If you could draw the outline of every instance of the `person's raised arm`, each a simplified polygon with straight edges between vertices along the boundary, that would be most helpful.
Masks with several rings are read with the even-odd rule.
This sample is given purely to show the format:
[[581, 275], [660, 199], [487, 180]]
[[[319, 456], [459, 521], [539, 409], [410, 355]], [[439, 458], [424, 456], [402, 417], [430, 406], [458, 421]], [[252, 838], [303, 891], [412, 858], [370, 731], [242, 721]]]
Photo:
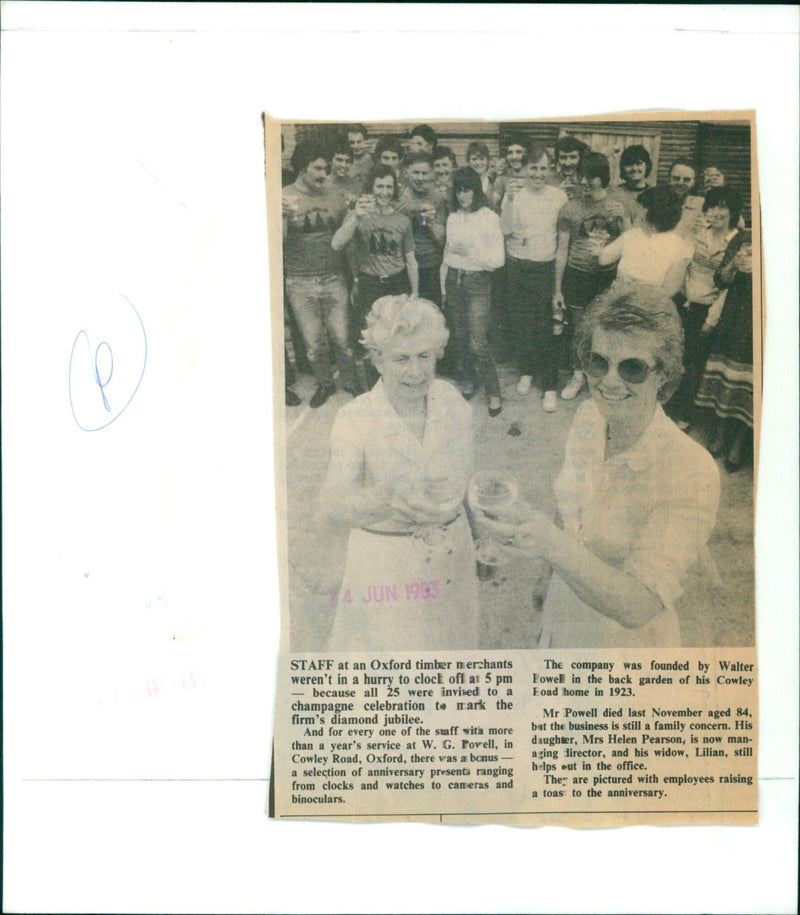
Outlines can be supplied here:
[[445, 229], [447, 217], [447, 207], [443, 198], [437, 202], [432, 219], [430, 221], [430, 227], [437, 243], [441, 250], [445, 243]]
[[413, 251], [405, 253], [406, 270], [411, 288], [411, 295], [417, 298], [419, 289], [419, 279], [418, 264], [414, 252]]
[[334, 251], [340, 251], [346, 247], [353, 237], [358, 224], [358, 217], [355, 211], [349, 211], [342, 224], [334, 234], [331, 241], [331, 245]]
[[334, 234], [331, 241], [332, 248], [336, 251], [342, 250], [352, 239], [358, 226], [360, 220], [369, 214], [371, 205], [373, 204], [374, 198], [370, 195], [363, 195], [357, 199], [353, 210], [348, 210], [347, 214], [341, 225]]
[[402, 238], [402, 243], [406, 268], [412, 295], [417, 296], [419, 291], [419, 275], [418, 264], [415, 255], [415, 245], [413, 233], [410, 220], [406, 217], [406, 224]]
[[606, 564], [566, 532], [560, 529], [542, 514], [537, 512], [534, 517], [518, 526], [496, 522], [483, 522], [492, 533], [504, 538], [514, 537], [513, 546], [503, 546], [512, 555], [543, 560], [557, 572], [583, 602], [626, 628], [637, 628], [646, 624], [664, 609], [661, 599], [640, 581], [620, 568]]
[[351, 527], [358, 527], [372, 524], [388, 517], [390, 512], [391, 489], [388, 484], [365, 486], [361, 482], [363, 474], [363, 453], [360, 447], [354, 443], [333, 439], [327, 472], [320, 498], [320, 512], [323, 520]]

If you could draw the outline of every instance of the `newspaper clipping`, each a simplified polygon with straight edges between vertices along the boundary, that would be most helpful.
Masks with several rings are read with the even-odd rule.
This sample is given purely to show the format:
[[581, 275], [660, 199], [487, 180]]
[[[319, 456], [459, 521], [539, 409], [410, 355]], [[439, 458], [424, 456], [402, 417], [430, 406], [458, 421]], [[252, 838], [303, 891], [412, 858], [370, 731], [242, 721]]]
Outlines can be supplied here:
[[264, 118], [272, 312], [281, 635], [270, 815], [279, 818], [600, 825], [757, 822], [758, 707], [754, 585], [754, 483], [757, 460], [763, 314], [754, 112], [672, 113], [521, 121], [293, 123]]

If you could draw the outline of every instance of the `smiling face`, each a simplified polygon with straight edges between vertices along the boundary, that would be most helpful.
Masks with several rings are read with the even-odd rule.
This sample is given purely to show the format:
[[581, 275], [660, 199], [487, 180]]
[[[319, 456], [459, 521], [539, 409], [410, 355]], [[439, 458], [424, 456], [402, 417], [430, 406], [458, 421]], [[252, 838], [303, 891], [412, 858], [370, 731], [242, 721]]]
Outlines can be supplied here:
[[604, 196], [605, 189], [603, 186], [602, 179], [598, 176], [589, 178], [585, 175], [581, 175], [580, 184], [584, 195], [589, 197]]
[[353, 153], [354, 159], [361, 159], [367, 150], [366, 145], [366, 138], [361, 132], [348, 132], [347, 136], [348, 142]]
[[434, 172], [431, 166], [428, 162], [420, 161], [422, 162], [413, 162], [408, 169], [408, 175], [414, 190], [420, 194], [424, 192], [434, 178]]
[[644, 161], [636, 161], [627, 165], [622, 168], [622, 175], [623, 179], [628, 186], [634, 188], [643, 187], [645, 183], [647, 167]]
[[570, 177], [574, 175], [580, 160], [580, 153], [575, 149], [574, 151], [565, 151], [559, 152], [558, 159], [558, 164], [559, 170], [563, 176]]
[[382, 150], [380, 157], [380, 164], [387, 165], [396, 171], [400, 163], [400, 158], [398, 153], [393, 150]]
[[440, 183], [446, 183], [451, 175], [453, 170], [453, 163], [449, 157], [444, 157], [434, 161], [433, 166], [437, 181]]
[[734, 258], [734, 265], [738, 271], [745, 273], [752, 273], [752, 244], [748, 243], [743, 243]]
[[620, 361], [631, 359], [639, 360], [652, 368], [656, 367], [655, 342], [650, 335], [642, 333], [626, 333], [618, 331], [607, 331], [598, 327], [593, 336], [591, 350], [606, 359], [609, 364], [609, 371], [603, 377], [597, 378], [587, 374], [587, 380], [593, 398], [600, 412], [610, 423], [644, 429], [652, 416], [657, 403], [659, 391], [665, 379], [660, 370], [651, 371], [645, 380], [639, 384], [627, 382], [621, 378], [618, 371]]
[[462, 188], [456, 192], [456, 196], [461, 209], [467, 211], [471, 210], [474, 200], [474, 191], [470, 188]]
[[342, 153], [337, 153], [333, 155], [331, 163], [331, 172], [336, 178], [343, 179], [347, 178], [352, 160], [350, 156]]
[[682, 200], [687, 196], [694, 186], [695, 180], [695, 170], [688, 166], [680, 164], [676, 164], [670, 172], [669, 179], [670, 186], [678, 195]]
[[476, 173], [482, 176], [488, 171], [488, 159], [480, 153], [475, 153], [469, 157], [468, 164]]
[[726, 207], [711, 207], [705, 211], [705, 215], [708, 226], [712, 231], [719, 232], [726, 232], [730, 227], [730, 210]]
[[549, 175], [550, 168], [547, 156], [543, 155], [537, 162], [530, 162], [525, 169], [525, 176], [531, 181], [531, 187], [535, 190], [540, 190], [545, 186]]
[[506, 156], [506, 161], [510, 169], [514, 172], [518, 172], [522, 166], [522, 161], [525, 154], [525, 150], [523, 146], [519, 144], [513, 144], [507, 147]]
[[326, 159], [322, 158], [318, 158], [310, 163], [302, 174], [303, 181], [310, 190], [314, 191], [321, 190], [326, 181], [328, 170], [328, 163]]
[[416, 403], [424, 399], [435, 376], [437, 356], [430, 330], [421, 329], [412, 334], [399, 336], [386, 343], [381, 354], [373, 354], [373, 361], [376, 368], [381, 374], [385, 390], [390, 402]]
[[374, 179], [372, 190], [376, 203], [380, 207], [384, 207], [388, 206], [392, 203], [395, 185], [395, 181], [394, 177], [388, 175]]

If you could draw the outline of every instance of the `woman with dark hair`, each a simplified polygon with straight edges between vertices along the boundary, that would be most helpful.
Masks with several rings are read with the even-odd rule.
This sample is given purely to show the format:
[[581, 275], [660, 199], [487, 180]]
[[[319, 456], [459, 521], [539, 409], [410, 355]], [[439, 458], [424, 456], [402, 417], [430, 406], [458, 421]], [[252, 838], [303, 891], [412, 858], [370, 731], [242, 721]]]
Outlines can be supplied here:
[[360, 336], [368, 312], [375, 301], [382, 296], [406, 293], [418, 294], [418, 272], [413, 234], [409, 217], [397, 211], [398, 185], [394, 170], [388, 165], [378, 164], [373, 166], [365, 181], [363, 192], [331, 240], [332, 249], [339, 251], [352, 244], [356, 275], [354, 295], [354, 311], [351, 324], [356, 340]]
[[675, 603], [682, 593], [682, 578], [698, 557], [714, 527], [719, 499], [719, 475], [715, 462], [704, 448], [677, 429], [660, 406], [681, 377], [682, 331], [673, 303], [654, 288], [630, 284], [626, 290], [613, 287], [591, 303], [578, 330], [577, 349], [593, 397], [579, 407], [567, 440], [564, 466], [554, 486], [563, 530], [539, 512], [524, 506], [497, 521], [478, 514], [475, 522], [497, 538], [503, 538], [509, 555], [531, 558], [553, 570], [544, 604], [540, 648], [679, 647], [680, 635]]
[[467, 148], [467, 164], [479, 175], [483, 191], [488, 200], [491, 204], [492, 198], [491, 190], [493, 179], [489, 174], [489, 170], [490, 156], [488, 146], [481, 141], [471, 141]]
[[375, 158], [377, 163], [391, 166], [397, 175], [399, 172], [404, 153], [399, 139], [395, 136], [389, 135], [385, 135], [380, 138], [375, 147]]
[[714, 417], [707, 447], [714, 458], [724, 454], [726, 470], [731, 473], [739, 471], [752, 449], [753, 409], [753, 321], [752, 236], [750, 230], [740, 231], [739, 250], [727, 252], [716, 275], [717, 286], [728, 288], [721, 315], [710, 342], [710, 354], [706, 362], [703, 376], [695, 401], [696, 406], [713, 409]]
[[652, 170], [652, 159], [644, 146], [637, 144], [626, 147], [623, 151], [619, 161], [620, 175], [624, 182], [617, 189], [624, 193], [626, 192], [636, 200], [638, 200], [643, 191], [648, 188], [647, 180]]
[[618, 262], [617, 274], [619, 278], [658, 287], [667, 297], [675, 294], [681, 287], [686, 269], [692, 256], [692, 246], [673, 231], [680, 221], [682, 210], [680, 201], [672, 189], [665, 187], [653, 187], [646, 190], [641, 196], [640, 201], [644, 215], [634, 227], [621, 235], [611, 244], [601, 247], [602, 242], [594, 243], [598, 265], [605, 266]]
[[726, 293], [724, 286], [718, 285], [718, 270], [727, 254], [730, 261], [740, 244], [740, 234], [737, 228], [742, 211], [742, 198], [736, 190], [723, 186], [716, 186], [707, 191], [702, 209], [708, 226], [696, 232], [693, 258], [686, 273], [682, 293], [675, 298], [683, 325], [686, 343], [685, 374], [680, 387], [667, 406], [668, 413], [684, 428], [689, 426], [691, 409], [709, 352], [710, 339], [724, 306]]
[[468, 400], [474, 395], [476, 366], [486, 388], [489, 415], [495, 417], [502, 411], [499, 380], [488, 342], [490, 311], [491, 272], [503, 265], [505, 260], [504, 239], [498, 215], [491, 209], [482, 187], [481, 178], [474, 168], [460, 168], [454, 172], [443, 262], [446, 269], [445, 289], [446, 311], [454, 337], [456, 355], [463, 396]]

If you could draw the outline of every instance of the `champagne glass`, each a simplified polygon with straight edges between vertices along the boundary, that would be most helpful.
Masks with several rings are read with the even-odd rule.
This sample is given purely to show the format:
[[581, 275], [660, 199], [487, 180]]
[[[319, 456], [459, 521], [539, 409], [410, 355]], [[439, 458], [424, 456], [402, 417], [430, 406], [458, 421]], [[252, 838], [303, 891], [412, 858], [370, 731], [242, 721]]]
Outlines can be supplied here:
[[[486, 470], [476, 473], [471, 479], [468, 489], [468, 503], [475, 514], [482, 513], [492, 517], [511, 507], [519, 497], [519, 486], [515, 477], [510, 472], [501, 470]], [[499, 566], [509, 562], [510, 558], [504, 551], [501, 542], [489, 535], [484, 535], [479, 537], [476, 547], [477, 560], [488, 566]]]

